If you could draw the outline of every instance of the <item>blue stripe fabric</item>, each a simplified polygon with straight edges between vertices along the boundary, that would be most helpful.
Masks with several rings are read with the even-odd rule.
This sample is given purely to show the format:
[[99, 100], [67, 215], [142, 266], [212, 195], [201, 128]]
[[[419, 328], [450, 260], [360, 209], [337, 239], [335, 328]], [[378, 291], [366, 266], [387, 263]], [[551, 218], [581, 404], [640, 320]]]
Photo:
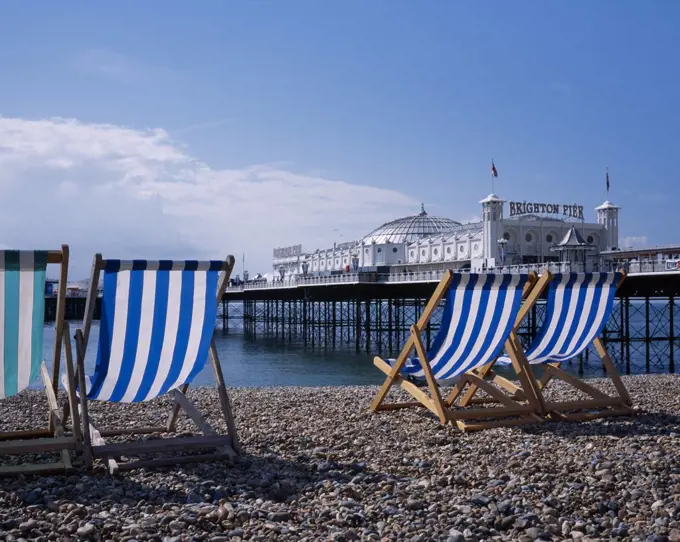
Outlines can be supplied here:
[[151, 341], [148, 359], [145, 369], [142, 382], [132, 402], [138, 402], [143, 400], [145, 396], [144, 391], [150, 389], [156, 377], [160, 360], [161, 352], [163, 344], [165, 327], [168, 309], [169, 275], [169, 268], [164, 267], [156, 273], [156, 289], [155, 293], [153, 323], [151, 337]]
[[612, 313], [616, 289], [622, 277], [621, 273], [573, 273], [555, 275], [549, 286], [546, 308], [546, 316], [543, 324], [526, 352], [527, 358], [531, 364], [561, 362], [566, 361], [576, 356], [585, 350], [601, 333]]
[[[525, 274], [469, 274], [455, 273], [448, 289], [439, 330], [427, 354], [428, 361], [434, 377], [439, 380], [448, 380], [457, 378], [464, 373], [493, 361], [502, 351], [505, 343], [513, 327], [522, 302], [522, 294], [529, 277]], [[416, 357], [408, 359], [402, 370], [404, 375], [422, 379], [425, 375], [419, 359]], [[394, 364], [393, 358], [389, 363]]]
[[19, 259], [20, 255], [18, 251], [7, 251], [5, 255], [4, 328], [4, 390], [5, 398], [14, 395], [18, 392], [18, 369], [19, 315]]
[[87, 395], [90, 399], [115, 402], [138, 402], [150, 400], [193, 380], [205, 365], [214, 329], [217, 309], [217, 291], [219, 274], [224, 265], [223, 261], [182, 261], [106, 260], [104, 268], [104, 290], [102, 302], [102, 321], [95, 369], [89, 380]]
[[[203, 331], [199, 348], [202, 351], [209, 351], [212, 340], [215, 327], [215, 323], [217, 316], [217, 304], [206, 303], [205, 306], [203, 320]], [[189, 375], [188, 381], [192, 381], [205, 367], [205, 360], [197, 359]], [[217, 290], [218, 282], [218, 273], [210, 273], [207, 278], [208, 282], [206, 286], [207, 291]]]
[[31, 363], [30, 382], [35, 381], [39, 376], [42, 363], [44, 359], [44, 340], [45, 290], [47, 259], [47, 251], [35, 251], [34, 256], [33, 296], [32, 315], [31, 346]]
[[193, 301], [194, 293], [194, 272], [186, 270], [182, 272], [182, 286], [179, 311], [180, 309], [179, 320], [182, 324], [178, 330], [170, 370], [161, 388], [160, 394], [163, 394], [172, 388], [181, 371], [184, 366], [192, 320]]
[[7, 250], [0, 252], [0, 398], [12, 396], [27, 388], [39, 375], [40, 368], [43, 362], [43, 347], [46, 270], [48, 255], [47, 251]]

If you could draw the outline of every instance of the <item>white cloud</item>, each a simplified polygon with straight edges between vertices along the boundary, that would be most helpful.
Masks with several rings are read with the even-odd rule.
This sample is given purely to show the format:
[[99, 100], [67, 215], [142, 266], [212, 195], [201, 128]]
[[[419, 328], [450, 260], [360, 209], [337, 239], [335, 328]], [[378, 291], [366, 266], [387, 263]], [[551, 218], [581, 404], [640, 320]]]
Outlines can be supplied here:
[[355, 185], [318, 176], [296, 173], [278, 166], [259, 165], [237, 170], [216, 170], [192, 157], [162, 129], [143, 131], [107, 124], [88, 124], [72, 119], [27, 120], [0, 116], [0, 243], [16, 248], [52, 248], [68, 242], [72, 252], [71, 278], [76, 279], [86, 275], [94, 252], [115, 258], [219, 258], [231, 252], [239, 262], [244, 251], [250, 273], [269, 270], [272, 247], [301, 243], [306, 248], [322, 248], [333, 243], [335, 228], [343, 232], [343, 240], [359, 237], [385, 221], [419, 211], [419, 202], [398, 192], [364, 185]]
[[648, 237], [643, 235], [638, 236], [632, 236], [624, 237], [621, 241], [621, 248], [639, 248], [643, 247], [648, 246]]

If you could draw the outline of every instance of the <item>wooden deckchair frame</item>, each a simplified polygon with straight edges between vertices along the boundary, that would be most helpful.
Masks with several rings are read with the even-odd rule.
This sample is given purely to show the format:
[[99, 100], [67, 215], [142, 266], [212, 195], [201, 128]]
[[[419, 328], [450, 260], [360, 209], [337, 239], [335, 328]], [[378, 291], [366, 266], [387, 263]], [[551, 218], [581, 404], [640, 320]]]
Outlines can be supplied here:
[[[237, 458], [240, 447], [229, 398], [214, 340], [210, 344], [209, 357], [215, 376], [222, 411], [228, 431], [227, 435], [219, 435], [186, 396], [189, 383], [169, 392], [173, 397], [173, 404], [166, 426], [99, 430], [93, 425], [88, 412], [88, 400], [85, 392], [85, 375], [84, 362], [95, 306], [100, 273], [107, 265], [101, 254], [95, 254], [90, 281], [90, 288], [86, 302], [83, 328], [76, 331], [77, 365], [76, 375], [79, 387], [79, 408], [84, 428], [84, 448], [88, 469], [92, 469], [94, 459], [105, 459], [110, 473], [137, 468], [166, 466], [196, 462]], [[139, 435], [157, 433], [175, 433], [180, 407], [204, 434], [199, 436], [162, 438], [149, 440], [137, 440], [119, 443], [107, 444], [103, 437], [122, 435]], [[120, 457], [161, 453], [174, 450], [207, 449], [215, 448], [214, 453], [204, 453], [180, 456], [137, 460], [121, 462]], [[218, 283], [216, 303], [221, 301], [235, 263], [234, 256], [228, 255], [221, 268], [222, 273]]]
[[[516, 334], [518, 326], [538, 299], [545, 285], [538, 282], [536, 273], [530, 273], [522, 295], [524, 300], [505, 345], [511, 357], [512, 363], [523, 385], [524, 393], [522, 397], [528, 404], [520, 404], [517, 398], [506, 395], [498, 388], [480, 378], [472, 371], [465, 372], [444, 401], [442, 399], [438, 385], [432, 373], [421, 338], [421, 334], [447, 291], [453, 276], [452, 271], [448, 270], [442, 278], [416, 324], [412, 326], [410, 334], [394, 365], [390, 365], [377, 355], [374, 359], [374, 365], [387, 375], [385, 380], [370, 408], [374, 411], [391, 410], [415, 406], [421, 406], [427, 408], [436, 415], [442, 424], [453, 423], [462, 431], [480, 430], [488, 428], [539, 422], [543, 419], [535, 413], [543, 411], [539, 396], [535, 389], [535, 381]], [[474, 409], [457, 409], [453, 404], [462, 391], [468, 385], [482, 389], [503, 406]], [[414, 347], [421, 362], [430, 395], [399, 374]], [[396, 403], [384, 403], [387, 393], [395, 383], [416, 399], [418, 402]], [[485, 418], [503, 418], [484, 421]], [[464, 420], [476, 420], [473, 424]]]
[[[47, 427], [42, 429], [0, 432], [0, 455], [40, 453], [54, 451], [60, 453], [60, 460], [47, 463], [33, 463], [27, 462], [14, 465], [0, 465], [0, 476], [7, 476], [25, 474], [40, 474], [67, 473], [73, 470], [71, 453], [81, 449], [82, 436], [80, 428], [80, 420], [76, 412], [71, 433], [67, 434], [63, 417], [57, 399], [62, 347], [64, 344], [67, 358], [69, 357], [71, 350], [67, 324], [64, 319], [66, 290], [68, 277], [69, 247], [65, 243], [60, 250], [50, 250], [47, 254], [47, 264], [59, 264], [60, 268], [55, 319], [55, 340], [53, 354], [53, 369], [51, 377], [43, 359], [41, 370], [41, 376], [47, 398], [49, 413]], [[72, 405], [76, 405], [76, 396], [71, 385], [67, 400]], [[67, 382], [74, 383], [74, 374], [67, 369]]]
[[[597, 337], [592, 341], [601, 359], [604, 367], [616, 390], [618, 397], [613, 397], [561, 369], [560, 363], [551, 363], [539, 364], [545, 372], [538, 380], [533, 376], [535, 389], [543, 405], [543, 414], [549, 419], [558, 421], [569, 420], [573, 421], [594, 419], [609, 416], [630, 415], [634, 413], [630, 396], [601, 338]], [[554, 378], [558, 378], [587, 395], [589, 399], [555, 402], [546, 402], [543, 396], [543, 392]], [[478, 377], [483, 378], [490, 376], [496, 380], [498, 376], [485, 366], [478, 371]], [[460, 401], [461, 406], [477, 403], [473, 398], [475, 389]], [[622, 278], [616, 286], [617, 291], [627, 276], [625, 271], [621, 270]], [[518, 399], [522, 399], [522, 393], [519, 389], [514, 396]], [[552, 276], [546, 270], [545, 274], [552, 280]], [[572, 413], [568, 411], [581, 411]]]

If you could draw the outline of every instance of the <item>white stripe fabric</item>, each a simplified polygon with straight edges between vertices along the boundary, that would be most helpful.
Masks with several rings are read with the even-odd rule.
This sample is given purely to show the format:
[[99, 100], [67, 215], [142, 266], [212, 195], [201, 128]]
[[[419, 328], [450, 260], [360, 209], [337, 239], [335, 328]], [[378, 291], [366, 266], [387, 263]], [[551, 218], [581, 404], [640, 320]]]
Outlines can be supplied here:
[[117, 402], [138, 402], [152, 399], [193, 380], [205, 365], [216, 319], [218, 276], [224, 264], [220, 261], [199, 262], [193, 261], [161, 262], [106, 260], [105, 265], [99, 343], [94, 374], [89, 379], [86, 392], [89, 399]]
[[567, 361], [581, 353], [598, 337], [612, 313], [616, 290], [621, 278], [621, 273], [574, 273], [555, 276], [549, 287], [544, 321], [542, 326], [526, 352], [527, 359], [533, 364]]
[[[34, 281], [35, 273], [33, 269], [34, 263], [34, 254], [30, 251], [22, 251], [20, 255], [19, 286], [19, 316], [18, 339], [18, 356], [19, 360], [30, 360], [32, 347], [32, 335], [34, 291]], [[17, 385], [19, 390], [25, 389], [29, 386], [31, 378], [31, 363], [20, 363], [18, 365]], [[40, 293], [44, 296], [44, 290]]]
[[[528, 280], [528, 275], [508, 274], [455, 274], [448, 291], [439, 331], [433, 342], [427, 355], [434, 377], [439, 380], [453, 380], [466, 372], [488, 363], [498, 356], [514, 325], [522, 300], [522, 292]], [[419, 358], [410, 358], [402, 370], [404, 374], [421, 379], [425, 377]], [[392, 364], [396, 361], [392, 359], [387, 361]]]

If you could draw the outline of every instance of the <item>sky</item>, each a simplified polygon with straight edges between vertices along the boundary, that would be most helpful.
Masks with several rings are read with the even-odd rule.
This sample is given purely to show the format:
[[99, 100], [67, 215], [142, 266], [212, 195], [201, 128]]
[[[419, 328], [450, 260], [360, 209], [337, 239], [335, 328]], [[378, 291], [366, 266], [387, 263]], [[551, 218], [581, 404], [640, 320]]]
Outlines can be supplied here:
[[[587, 221], [595, 221], [594, 208], [608, 198], [620, 206], [620, 245], [645, 246], [680, 242], [675, 224], [680, 178], [675, 162], [680, 143], [679, 2], [612, 0], [555, 2], [482, 0], [475, 2], [388, 0], [186, 1], [39, 2], [5, 2], [0, 7], [0, 247], [53, 248], [70, 244], [72, 280], [86, 277], [95, 251], [108, 258], [222, 258], [230, 253], [252, 273], [270, 271], [272, 248], [300, 244], [310, 250], [361, 237], [385, 221], [419, 212], [422, 201], [428, 213], [464, 221], [479, 219], [481, 199], [491, 191], [490, 162], [499, 170], [494, 191], [504, 199], [584, 204]], [[609, 195], [604, 188], [606, 167], [612, 182]]]

